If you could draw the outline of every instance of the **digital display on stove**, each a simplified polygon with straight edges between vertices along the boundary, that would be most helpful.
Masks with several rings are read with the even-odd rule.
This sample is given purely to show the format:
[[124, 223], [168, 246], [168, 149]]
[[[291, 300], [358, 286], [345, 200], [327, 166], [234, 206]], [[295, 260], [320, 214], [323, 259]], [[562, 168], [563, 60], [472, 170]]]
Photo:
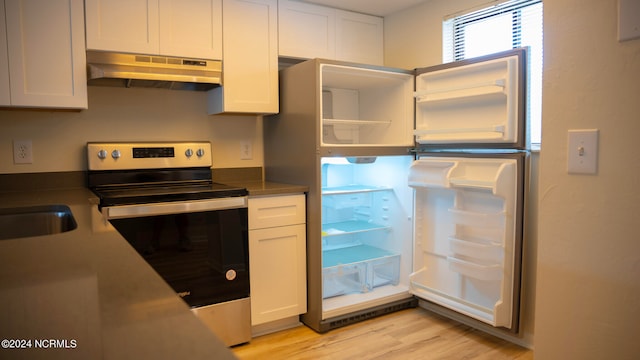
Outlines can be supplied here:
[[175, 157], [175, 152], [173, 147], [138, 147], [133, 149], [133, 158], [171, 158]]

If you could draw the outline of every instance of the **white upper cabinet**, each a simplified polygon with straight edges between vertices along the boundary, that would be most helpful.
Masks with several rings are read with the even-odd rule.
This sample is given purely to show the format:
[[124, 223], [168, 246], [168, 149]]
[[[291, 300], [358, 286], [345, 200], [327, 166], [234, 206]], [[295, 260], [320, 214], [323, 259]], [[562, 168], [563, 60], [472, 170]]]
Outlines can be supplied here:
[[290, 0], [279, 0], [278, 4], [279, 48], [279, 56], [305, 59], [314, 58], [320, 58], [340, 60], [378, 65], [383, 65], [383, 19], [379, 17]]
[[86, 0], [87, 49], [135, 53], [197, 58], [218, 60], [222, 58], [222, 11], [221, 0]]
[[331, 8], [299, 2], [299, 1], [281, 0], [278, 2], [279, 40], [279, 55], [284, 57], [305, 58], [322, 58], [331, 59], [335, 58], [335, 10]]
[[221, 87], [215, 88], [208, 92], [208, 114], [233, 113], [243, 113], [266, 114], [277, 113], [279, 108], [278, 97], [278, 81], [277, 0], [223, 0], [223, 14], [224, 18], [223, 29], [223, 83]]
[[336, 10], [336, 59], [339, 60], [378, 65], [383, 65], [383, 18], [374, 16], [340, 10]]
[[159, 25], [158, 0], [85, 0], [86, 6], [86, 35], [87, 49], [152, 54], [159, 54]]
[[159, 14], [160, 22], [160, 54], [171, 56], [184, 56], [208, 59], [222, 59], [222, 13], [221, 0], [160, 0]]
[[2, 17], [0, 35], [0, 58], [0, 101], [2, 105], [21, 107], [79, 108], [87, 108], [86, 62], [84, 40], [84, 12], [82, 0], [4, 0]]

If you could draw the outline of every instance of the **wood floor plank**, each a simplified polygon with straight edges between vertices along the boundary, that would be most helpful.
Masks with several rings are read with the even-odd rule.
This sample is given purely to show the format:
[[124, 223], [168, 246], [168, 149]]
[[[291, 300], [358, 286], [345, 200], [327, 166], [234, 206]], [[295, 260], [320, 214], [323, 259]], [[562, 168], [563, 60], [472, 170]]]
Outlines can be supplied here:
[[307, 327], [302, 326], [255, 338], [249, 343], [232, 348], [235, 355], [241, 360], [266, 359], [285, 359], [289, 360], [324, 359], [330, 360], [353, 359], [381, 360], [446, 359], [498, 360], [503, 359], [533, 360], [532, 351], [474, 329], [420, 308], [404, 310], [334, 330], [324, 334], [319, 334]]

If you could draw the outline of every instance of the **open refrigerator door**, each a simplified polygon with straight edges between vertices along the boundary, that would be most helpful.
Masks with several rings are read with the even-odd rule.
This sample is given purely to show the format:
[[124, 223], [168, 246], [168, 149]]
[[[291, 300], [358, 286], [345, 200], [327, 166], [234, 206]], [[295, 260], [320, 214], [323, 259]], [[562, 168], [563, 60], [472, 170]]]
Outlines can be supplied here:
[[422, 156], [412, 164], [409, 176], [409, 185], [415, 189], [415, 235], [414, 271], [410, 277], [410, 291], [415, 295], [496, 327], [513, 328], [517, 321], [520, 268], [520, 258], [522, 234], [521, 209], [522, 191], [524, 153], [510, 153], [494, 157], [482, 157]]

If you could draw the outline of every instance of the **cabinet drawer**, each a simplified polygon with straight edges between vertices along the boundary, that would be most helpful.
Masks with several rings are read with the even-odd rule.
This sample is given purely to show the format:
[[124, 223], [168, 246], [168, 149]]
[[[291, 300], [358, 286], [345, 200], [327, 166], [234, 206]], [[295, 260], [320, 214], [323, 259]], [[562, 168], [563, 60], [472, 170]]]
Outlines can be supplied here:
[[275, 196], [269, 197], [249, 198], [248, 202], [249, 220], [249, 229], [255, 229], [275, 227], [305, 223], [305, 195], [287, 195], [285, 196]]

